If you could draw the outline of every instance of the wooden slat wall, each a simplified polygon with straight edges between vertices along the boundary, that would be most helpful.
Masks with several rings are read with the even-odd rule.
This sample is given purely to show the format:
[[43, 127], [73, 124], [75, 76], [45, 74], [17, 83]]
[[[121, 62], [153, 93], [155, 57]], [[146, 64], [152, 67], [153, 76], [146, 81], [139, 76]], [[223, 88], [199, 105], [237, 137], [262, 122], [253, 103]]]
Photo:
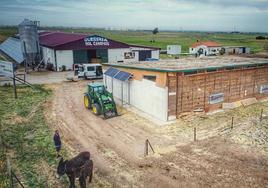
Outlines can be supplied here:
[[253, 97], [259, 98], [263, 97], [268, 96], [268, 94], [261, 94], [259, 93], [261, 85], [268, 85], [268, 67], [264, 67], [260, 68], [243, 69], [235, 70], [226, 70], [214, 72], [208, 72], [197, 74], [189, 75], [185, 75], [172, 73], [168, 73], [168, 86], [170, 95], [168, 99], [169, 111], [168, 115], [171, 116], [175, 115], [177, 116], [183, 112], [187, 112], [199, 109], [204, 109], [205, 111], [214, 110], [222, 107], [222, 103], [213, 104], [209, 104], [208, 100], [210, 95], [214, 93], [224, 93], [224, 102], [232, 102], [243, 99]]
[[176, 113], [177, 96], [177, 88], [178, 88], [177, 84], [177, 80], [178, 78], [176, 73], [168, 73], [168, 114], [169, 118], [171, 116], [176, 116], [177, 112]]

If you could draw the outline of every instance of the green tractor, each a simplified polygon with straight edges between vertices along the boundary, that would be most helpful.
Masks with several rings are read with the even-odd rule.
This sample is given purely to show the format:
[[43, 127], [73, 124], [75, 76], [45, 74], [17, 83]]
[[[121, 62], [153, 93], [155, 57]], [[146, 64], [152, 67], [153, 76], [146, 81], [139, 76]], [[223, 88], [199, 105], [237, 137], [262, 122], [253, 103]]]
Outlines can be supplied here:
[[86, 93], [84, 95], [84, 106], [88, 109], [92, 110], [92, 112], [96, 115], [103, 115], [105, 119], [116, 116], [118, 115], [115, 102], [114, 103], [113, 95], [107, 91], [104, 85], [99, 83], [92, 83], [88, 84], [88, 89]]

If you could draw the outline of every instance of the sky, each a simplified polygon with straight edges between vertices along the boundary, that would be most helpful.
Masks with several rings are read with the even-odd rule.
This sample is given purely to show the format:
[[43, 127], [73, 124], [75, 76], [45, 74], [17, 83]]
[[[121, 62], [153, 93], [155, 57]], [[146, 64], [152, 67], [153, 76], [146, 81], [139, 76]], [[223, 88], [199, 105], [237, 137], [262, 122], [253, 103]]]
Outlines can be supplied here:
[[268, 0], [0, 0], [0, 25], [17, 25], [25, 18], [40, 21], [41, 26], [59, 26], [82, 27], [110, 28], [117, 29], [152, 29], [157, 27], [161, 30], [187, 30], [210, 31], [230, 31], [255, 32], [268, 32]]

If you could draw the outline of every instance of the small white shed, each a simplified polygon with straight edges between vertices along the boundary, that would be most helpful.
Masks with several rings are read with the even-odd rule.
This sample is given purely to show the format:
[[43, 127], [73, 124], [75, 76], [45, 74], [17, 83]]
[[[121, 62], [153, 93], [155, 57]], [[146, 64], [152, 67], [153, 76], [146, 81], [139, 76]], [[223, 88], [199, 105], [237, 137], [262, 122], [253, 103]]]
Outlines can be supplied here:
[[181, 45], [167, 45], [167, 54], [172, 55], [176, 55], [181, 54]]

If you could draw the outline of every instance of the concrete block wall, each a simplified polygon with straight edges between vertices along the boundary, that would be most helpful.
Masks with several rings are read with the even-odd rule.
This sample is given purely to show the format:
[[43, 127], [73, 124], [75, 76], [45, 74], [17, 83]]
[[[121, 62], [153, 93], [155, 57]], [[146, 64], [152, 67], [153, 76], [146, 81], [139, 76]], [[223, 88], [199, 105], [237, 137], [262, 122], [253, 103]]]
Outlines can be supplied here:
[[[152, 116], [157, 119], [164, 121], [167, 121], [168, 105], [168, 94], [167, 87], [163, 88], [156, 86], [155, 82], [144, 79], [140, 81], [136, 80], [131, 80], [129, 86], [130, 92], [130, 96], [128, 96], [128, 83], [126, 82], [123, 83], [123, 98], [124, 102], [127, 102], [129, 97], [130, 101], [130, 105], [131, 105], [144, 112]], [[113, 82], [113, 96], [117, 99], [121, 101], [122, 99], [122, 92], [121, 94], [122, 88], [121, 81], [114, 79]], [[105, 75], [104, 80], [105, 84], [109, 92], [112, 92], [112, 78]]]

